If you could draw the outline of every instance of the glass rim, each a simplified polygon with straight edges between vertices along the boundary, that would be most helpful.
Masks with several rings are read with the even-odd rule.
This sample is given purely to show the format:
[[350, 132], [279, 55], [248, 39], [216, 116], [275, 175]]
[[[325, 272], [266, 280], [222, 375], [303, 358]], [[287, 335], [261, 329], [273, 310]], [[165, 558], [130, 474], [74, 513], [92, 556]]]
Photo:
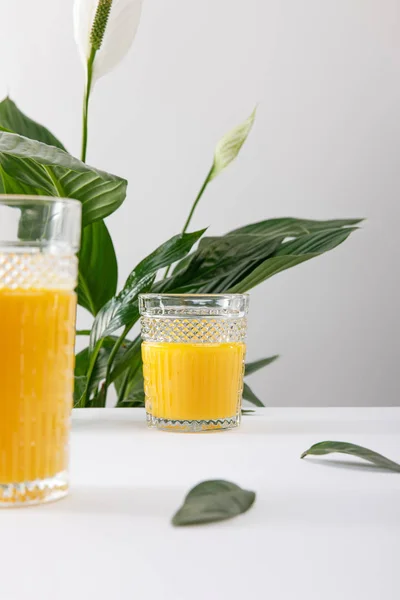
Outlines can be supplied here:
[[36, 195], [0, 194], [0, 205], [6, 204], [9, 206], [16, 205], [21, 206], [21, 204], [31, 204], [33, 203], [46, 205], [44, 204], [61, 204], [67, 206], [82, 206], [82, 203], [78, 200], [70, 198], [51, 196]]
[[171, 298], [174, 299], [181, 298], [186, 299], [190, 299], [203, 298], [213, 300], [211, 299], [222, 300], [220, 299], [232, 300], [238, 298], [249, 298], [249, 293], [225, 293], [217, 294], [213, 293], [207, 294], [199, 294], [191, 293], [187, 294], [173, 293], [143, 293], [138, 296], [144, 300]]
[[244, 316], [248, 313], [249, 305], [249, 294], [231, 294], [227, 293], [223, 294], [181, 294], [146, 293], [139, 295], [139, 311], [142, 317], [169, 317], [185, 318], [185, 316], [202, 316], [206, 317], [221, 316], [227, 318]]

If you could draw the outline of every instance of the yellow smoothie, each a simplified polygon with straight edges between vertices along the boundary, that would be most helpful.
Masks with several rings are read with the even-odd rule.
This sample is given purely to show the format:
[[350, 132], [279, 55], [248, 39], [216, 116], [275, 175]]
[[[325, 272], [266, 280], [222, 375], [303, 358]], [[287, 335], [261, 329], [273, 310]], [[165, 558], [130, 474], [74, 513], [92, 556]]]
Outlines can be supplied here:
[[18, 483], [51, 477], [67, 469], [69, 419], [72, 406], [76, 296], [74, 292], [48, 289], [14, 289], [2, 288], [0, 295], [0, 483]]
[[230, 418], [237, 415], [240, 406], [243, 382], [245, 343], [168, 343], [144, 342], [142, 346], [143, 370], [145, 383], [146, 409], [149, 414], [157, 418], [172, 420], [213, 420]]

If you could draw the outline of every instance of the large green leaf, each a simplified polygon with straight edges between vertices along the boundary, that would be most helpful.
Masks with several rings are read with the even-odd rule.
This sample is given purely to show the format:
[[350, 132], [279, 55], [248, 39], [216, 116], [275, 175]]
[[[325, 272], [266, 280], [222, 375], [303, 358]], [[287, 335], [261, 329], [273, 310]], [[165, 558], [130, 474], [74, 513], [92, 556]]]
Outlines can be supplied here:
[[[46, 220], [49, 212], [49, 207], [44, 205], [41, 206], [37, 205], [31, 208], [25, 206], [19, 215], [18, 232], [18, 238], [22, 241], [30, 241], [41, 238], [43, 231], [43, 224]], [[0, 165], [0, 172], [2, 184], [2, 193], [13, 195], [26, 195], [30, 196], [43, 195], [47, 195], [44, 190], [38, 189], [23, 183], [9, 176]]]
[[[302, 262], [334, 247], [343, 241], [355, 228], [349, 227], [360, 220], [312, 221], [286, 218], [288, 219], [274, 219], [254, 224], [229, 233], [224, 236], [203, 239], [196, 251], [177, 264], [171, 277], [155, 285], [155, 290], [185, 293], [220, 293], [228, 291], [245, 291], [254, 285], [246, 286], [254, 279], [256, 285], [265, 279], [264, 272], [269, 276]], [[278, 257], [291, 254], [295, 255], [283, 259]]]
[[[116, 292], [118, 271], [114, 247], [106, 226], [103, 221], [98, 221], [84, 228], [82, 233], [81, 248], [79, 259], [78, 302], [94, 315]], [[0, 127], [6, 128], [19, 135], [64, 149], [62, 144], [48, 129], [23, 114], [11, 99], [7, 98], [0, 105]], [[30, 185], [10, 176], [0, 166], [3, 184], [3, 193], [31, 195], [45, 195], [54, 193], [54, 174], [51, 170], [45, 172], [46, 179], [42, 189], [36, 188], [34, 175], [30, 177], [31, 181]], [[34, 217], [26, 210], [21, 216], [19, 231], [20, 239], [33, 239], [35, 235], [35, 227], [40, 229], [41, 221], [37, 224]], [[28, 178], [28, 169], [32, 164], [20, 162], [20, 168], [26, 170], [25, 177]], [[36, 211], [35, 216], [39, 216]]]
[[118, 266], [112, 239], [103, 221], [99, 221], [84, 228], [79, 259], [78, 300], [80, 305], [86, 308], [95, 316], [98, 312], [116, 293], [118, 276]]
[[346, 240], [349, 235], [357, 229], [353, 227], [348, 227], [346, 228], [340, 228], [319, 232], [315, 232], [298, 238], [293, 240], [284, 242], [275, 254], [277, 256], [302, 255], [312, 253], [321, 254], [334, 248]]
[[277, 250], [283, 238], [271, 239], [265, 239], [261, 236], [245, 235], [215, 237], [202, 240], [197, 251], [185, 260], [178, 264], [173, 273], [172, 277], [157, 284], [156, 289], [185, 293], [195, 292], [200, 293], [221, 293], [233, 286]]
[[173, 526], [178, 526], [197, 525], [214, 522], [221, 521], [235, 517], [249, 510], [254, 503], [256, 495], [253, 491], [244, 490], [237, 485], [231, 482], [222, 480], [209, 480], [201, 483], [194, 487], [187, 495], [182, 506], [173, 517], [172, 522]]
[[[118, 274], [117, 261], [113, 243], [104, 221], [98, 221], [87, 226], [82, 230], [81, 249], [79, 256], [79, 271], [77, 292], [79, 304], [91, 312], [95, 316], [101, 307], [116, 293]], [[37, 206], [34, 212], [27, 209], [23, 211], [20, 217], [18, 235], [21, 240], [31, 240], [39, 237], [42, 231], [43, 218]], [[11, 178], [0, 168], [1, 180], [3, 184], [2, 194], [43, 195], [43, 190], [36, 190]], [[43, 205], [42, 212], [46, 211], [47, 207]]]
[[3, 193], [14, 195], [46, 195], [45, 190], [37, 188], [24, 184], [10, 176], [5, 172], [0, 165], [0, 171]]
[[311, 455], [317, 456], [326, 455], [332, 453], [340, 453], [358, 457], [371, 463], [377, 466], [398, 472], [400, 472], [400, 465], [382, 455], [367, 448], [346, 442], [328, 441], [324, 441], [314, 445], [302, 454], [301, 458]]
[[272, 237], [299, 237], [305, 235], [346, 227], [351, 227], [360, 223], [363, 219], [345, 219], [327, 220], [323, 221], [292, 218], [280, 218], [270, 219], [244, 226], [232, 231], [227, 235], [248, 234], [254, 234]]
[[[65, 150], [62, 144], [48, 129], [26, 116], [8, 96], [0, 104], [0, 126], [1, 130], [20, 135]], [[46, 195], [46, 189], [25, 184], [18, 180], [10, 176], [1, 169], [4, 188], [4, 192], [10, 194], [37, 195]]]
[[108, 302], [99, 312], [94, 322], [90, 342], [91, 350], [104, 337], [110, 335], [121, 327], [131, 327], [139, 317], [137, 299], [139, 294], [150, 290], [158, 271], [184, 257], [203, 234], [205, 230], [201, 230], [193, 233], [176, 235], [162, 245], [137, 265], [128, 278], [122, 291]]
[[122, 203], [126, 195], [127, 182], [123, 179], [98, 170], [85, 164], [58, 148], [15, 134], [0, 131], [0, 165], [9, 176], [26, 185], [41, 189], [47, 194], [77, 199], [82, 202], [83, 218], [83, 224], [86, 225], [104, 218], [116, 210]]
[[266, 261], [240, 282], [239, 282], [228, 291], [231, 293], [243, 293], [258, 285], [267, 279], [280, 272], [300, 264], [318, 256], [317, 252], [314, 254], [308, 254], [300, 256], [274, 257]]
[[327, 251], [331, 250], [346, 240], [349, 235], [356, 229], [354, 228], [345, 228], [305, 235], [296, 240], [284, 243], [274, 255], [266, 260], [240, 281], [228, 290], [232, 293], [243, 293], [258, 285], [267, 279], [278, 273], [316, 257]]
[[32, 120], [23, 113], [9, 97], [6, 97], [0, 104], [0, 126], [12, 132], [44, 143], [65, 150], [63, 145], [48, 129]]

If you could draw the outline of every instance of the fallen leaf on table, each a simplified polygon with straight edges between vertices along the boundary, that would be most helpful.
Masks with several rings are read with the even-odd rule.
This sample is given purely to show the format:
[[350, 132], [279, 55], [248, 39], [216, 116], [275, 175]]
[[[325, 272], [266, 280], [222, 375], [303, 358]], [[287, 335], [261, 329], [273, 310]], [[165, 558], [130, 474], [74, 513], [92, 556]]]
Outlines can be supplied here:
[[188, 493], [182, 506], [173, 517], [172, 522], [173, 526], [179, 526], [196, 525], [220, 521], [232, 518], [245, 512], [253, 505], [256, 495], [254, 492], [243, 489], [231, 482], [222, 480], [209, 480], [201, 483], [196, 486]]
[[316, 444], [311, 447], [301, 455], [301, 459], [309, 455], [318, 456], [334, 453], [340, 453], [358, 457], [367, 461], [377, 466], [395, 471], [400, 473], [400, 464], [393, 461], [380, 454], [361, 446], [345, 442], [329, 441], [325, 441]]

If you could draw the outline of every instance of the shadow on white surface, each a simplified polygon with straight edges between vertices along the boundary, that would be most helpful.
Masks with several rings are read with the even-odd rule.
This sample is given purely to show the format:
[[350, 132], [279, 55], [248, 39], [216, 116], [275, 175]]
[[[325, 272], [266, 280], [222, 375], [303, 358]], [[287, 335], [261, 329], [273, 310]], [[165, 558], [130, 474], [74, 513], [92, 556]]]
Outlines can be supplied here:
[[72, 488], [68, 497], [61, 501], [48, 505], [42, 509], [63, 513], [86, 513], [94, 515], [105, 514], [140, 517], [164, 517], [170, 506], [171, 516], [183, 500], [182, 493], [179, 489], [175, 490], [158, 487], [150, 488], [109, 487], [93, 486], [77, 486]]
[[383, 473], [394, 476], [400, 477], [400, 473], [375, 465], [371, 463], [361, 462], [350, 460], [330, 459], [312, 458], [308, 458], [304, 459], [308, 462], [313, 463], [319, 466], [329, 467], [334, 468], [345, 469], [357, 471], [369, 471], [377, 473]]
[[[115, 429], [126, 431], [131, 431], [136, 433], [148, 433], [149, 429], [145, 421], [139, 421], [131, 419], [130, 420], [116, 419], [92, 418], [90, 419], [73, 419], [72, 424], [72, 430], [77, 432], [95, 430], [100, 432], [115, 431]], [[85, 410], [92, 410], [90, 409], [82, 409]]]

